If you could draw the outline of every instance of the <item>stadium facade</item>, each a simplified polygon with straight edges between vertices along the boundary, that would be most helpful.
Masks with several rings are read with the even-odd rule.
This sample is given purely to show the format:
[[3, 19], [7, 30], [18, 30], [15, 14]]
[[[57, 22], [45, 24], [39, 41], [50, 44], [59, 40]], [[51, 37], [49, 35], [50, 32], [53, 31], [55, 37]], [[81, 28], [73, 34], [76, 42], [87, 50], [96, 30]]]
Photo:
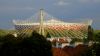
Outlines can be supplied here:
[[41, 9], [40, 11], [33, 16], [25, 20], [13, 20], [14, 25], [16, 30], [25, 32], [29, 32], [34, 30], [38, 32], [40, 34], [44, 36], [48, 36], [48, 39], [49, 37], [52, 42], [52, 38], [68, 38], [66, 39], [71, 38], [77, 38], [81, 39], [89, 37], [88, 36], [88, 25], [89, 27], [92, 23], [92, 20], [82, 21], [84, 22], [80, 21], [82, 22], [72, 22], [74, 23], [70, 22], [66, 22], [58, 19], [50, 15], [43, 10]]

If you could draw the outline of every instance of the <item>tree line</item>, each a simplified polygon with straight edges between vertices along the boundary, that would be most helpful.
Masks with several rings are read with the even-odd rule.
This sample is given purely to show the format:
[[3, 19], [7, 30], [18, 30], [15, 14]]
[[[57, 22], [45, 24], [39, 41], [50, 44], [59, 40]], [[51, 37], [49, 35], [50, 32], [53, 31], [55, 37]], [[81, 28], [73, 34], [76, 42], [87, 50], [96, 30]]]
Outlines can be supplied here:
[[52, 56], [52, 51], [51, 50], [52, 46], [51, 48], [51, 42], [46, 40], [46, 38], [41, 35], [37, 34], [39, 33], [33, 32], [31, 36], [25, 36], [25, 38], [24, 38], [20, 36], [16, 37], [18, 38], [14, 37], [14, 35], [10, 34], [8, 34], [4, 36], [0, 37], [0, 56]]

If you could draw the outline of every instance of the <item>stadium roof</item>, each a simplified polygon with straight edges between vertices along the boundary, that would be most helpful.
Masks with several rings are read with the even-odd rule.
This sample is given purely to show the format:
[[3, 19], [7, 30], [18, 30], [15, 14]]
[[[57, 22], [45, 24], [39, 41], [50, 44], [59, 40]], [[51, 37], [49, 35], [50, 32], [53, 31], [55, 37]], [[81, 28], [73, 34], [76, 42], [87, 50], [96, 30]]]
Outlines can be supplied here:
[[[48, 13], [43, 10], [43, 21], [44, 23], [57, 23], [58, 24], [58, 23], [67, 23], [68, 24], [68, 23], [80, 23], [80, 24], [87, 24], [87, 25], [91, 25], [92, 24], [92, 20], [91, 19], [88, 19], [88, 20], [77, 20], [77, 21], [76, 20], [74, 22], [67, 22], [67, 18], [66, 21], [61, 20], [48, 14]], [[13, 22], [15, 25], [34, 25], [34, 24], [39, 24], [40, 23], [40, 11], [35, 14], [29, 18], [28, 18], [24, 20], [13, 20]], [[76, 21], [76, 22], [75, 22]]]

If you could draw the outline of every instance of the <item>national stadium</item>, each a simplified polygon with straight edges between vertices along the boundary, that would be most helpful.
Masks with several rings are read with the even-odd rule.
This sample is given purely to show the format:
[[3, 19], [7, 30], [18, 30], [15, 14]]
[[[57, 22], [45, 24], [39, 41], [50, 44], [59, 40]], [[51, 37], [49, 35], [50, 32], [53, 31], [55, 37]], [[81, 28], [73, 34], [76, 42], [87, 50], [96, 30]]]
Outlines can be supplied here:
[[47, 36], [48, 39], [49, 37], [52, 42], [52, 38], [61, 38], [65, 39], [65, 38], [69, 39], [73, 38], [77, 38], [81, 39], [89, 37], [88, 36], [88, 30], [89, 28], [88, 27], [92, 24], [92, 20], [89, 20], [77, 22], [69, 22], [61, 20], [58, 19], [52, 16], [47, 13], [42, 9], [40, 9], [40, 11], [35, 14], [33, 14], [35, 15], [25, 20], [13, 20], [14, 25], [16, 30], [26, 32], [27, 33], [32, 31], [36, 31], [40, 34], [44, 36]]

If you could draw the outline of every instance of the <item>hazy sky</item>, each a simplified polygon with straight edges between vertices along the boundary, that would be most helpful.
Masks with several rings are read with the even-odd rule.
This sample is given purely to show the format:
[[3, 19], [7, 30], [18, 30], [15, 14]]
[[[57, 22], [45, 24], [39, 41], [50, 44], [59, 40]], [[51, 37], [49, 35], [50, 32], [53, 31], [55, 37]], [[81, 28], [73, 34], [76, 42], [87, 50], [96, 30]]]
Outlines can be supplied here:
[[12, 19], [25, 19], [33, 15], [38, 11], [39, 11], [40, 8], [44, 8], [46, 12], [47, 12], [52, 15], [58, 18], [62, 18], [66, 20], [86, 19], [89, 18], [89, 19], [93, 19], [93, 22], [92, 27], [95, 29], [100, 29], [100, 0], [0, 0], [0, 28], [8, 29], [12, 29], [14, 27], [12, 21]]

